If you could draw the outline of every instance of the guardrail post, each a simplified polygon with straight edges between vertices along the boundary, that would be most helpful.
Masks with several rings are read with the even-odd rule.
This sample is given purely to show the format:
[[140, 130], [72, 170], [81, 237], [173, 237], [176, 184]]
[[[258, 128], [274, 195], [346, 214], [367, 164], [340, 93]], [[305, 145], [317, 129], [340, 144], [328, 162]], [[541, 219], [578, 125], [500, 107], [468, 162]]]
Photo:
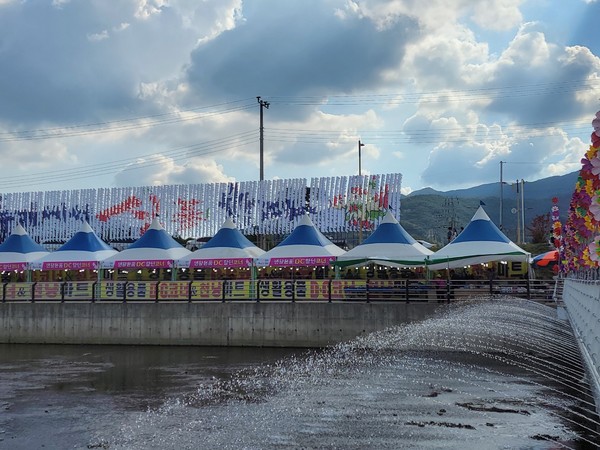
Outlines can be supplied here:
[[31, 293], [31, 303], [34, 303], [35, 301], [35, 288], [36, 282], [34, 282], [33, 284], [32, 282]]
[[296, 280], [292, 280], [292, 295], [291, 302], [294, 303], [295, 303], [296, 284]]
[[159, 280], [156, 284], [155, 299], [155, 303], [159, 303], [159, 288], [160, 282]]
[[366, 299], [366, 303], [370, 303], [369, 292], [369, 281], [367, 278], [365, 286]]
[[66, 282], [61, 282], [60, 288], [61, 298], [61, 303], [64, 303], [65, 299], [65, 286]]
[[97, 282], [93, 282], [92, 285], [92, 294], [91, 303], [95, 303], [96, 291]]
[[226, 299], [225, 300], [226, 294], [226, 284], [230, 281], [225, 280], [223, 281], [222, 282], [222, 302], [225, 303]]
[[529, 300], [531, 300], [531, 296], [530, 281], [529, 277], [528, 276], [526, 280], [527, 298]]
[[2, 303], [5, 303], [6, 301], [6, 292], [7, 284], [9, 283], [3, 283], [2, 290]]
[[332, 303], [332, 289], [331, 284], [332, 280], [328, 280], [328, 302], [331, 303]]

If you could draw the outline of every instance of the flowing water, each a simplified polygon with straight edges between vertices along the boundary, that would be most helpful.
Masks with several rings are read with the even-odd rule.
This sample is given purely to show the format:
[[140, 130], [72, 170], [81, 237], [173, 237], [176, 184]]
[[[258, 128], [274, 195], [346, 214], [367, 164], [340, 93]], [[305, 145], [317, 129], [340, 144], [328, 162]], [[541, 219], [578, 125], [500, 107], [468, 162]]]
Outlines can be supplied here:
[[567, 323], [557, 319], [554, 309], [526, 301], [507, 298], [451, 306], [428, 321], [394, 328], [319, 351], [264, 349], [54, 346], [0, 346], [0, 448], [15, 449], [291, 449], [596, 449], [600, 439], [600, 428], [575, 341]]

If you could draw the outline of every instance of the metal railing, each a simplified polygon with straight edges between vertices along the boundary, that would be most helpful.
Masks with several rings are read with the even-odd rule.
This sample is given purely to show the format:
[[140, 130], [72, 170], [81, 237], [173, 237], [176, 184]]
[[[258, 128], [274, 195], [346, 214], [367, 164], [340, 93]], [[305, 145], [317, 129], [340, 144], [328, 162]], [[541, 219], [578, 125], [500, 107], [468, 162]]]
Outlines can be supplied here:
[[55, 301], [59, 302], [78, 301], [100, 302], [117, 301], [153, 302], [232, 301], [360, 301], [447, 302], [471, 298], [495, 296], [508, 296], [549, 303], [553, 301], [555, 285], [554, 280], [450, 280], [438, 279], [430, 280], [412, 279], [378, 280], [347, 279], [321, 280], [260, 279], [256, 280], [161, 281], [86, 281], [2, 283], [1, 302], [18, 302]]

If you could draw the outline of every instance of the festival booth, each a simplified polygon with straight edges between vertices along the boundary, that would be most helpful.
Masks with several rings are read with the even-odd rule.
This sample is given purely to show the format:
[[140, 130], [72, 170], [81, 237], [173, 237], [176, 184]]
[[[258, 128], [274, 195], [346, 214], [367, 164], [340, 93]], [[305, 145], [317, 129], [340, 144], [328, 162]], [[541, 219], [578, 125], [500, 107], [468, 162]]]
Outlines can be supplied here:
[[190, 280], [190, 299], [207, 299], [205, 292], [211, 292], [211, 298], [226, 299], [248, 299], [254, 296], [254, 290], [255, 268], [253, 262], [254, 258], [261, 257], [265, 252], [250, 241], [237, 229], [232, 219], [228, 218], [215, 235], [198, 249], [190, 254], [176, 261], [174, 265], [182, 271], [178, 276], [178, 280]]
[[[406, 297], [417, 299], [425, 296], [426, 292], [421, 292], [423, 286], [417, 279], [422, 278], [426, 259], [433, 252], [425, 247], [410, 236], [394, 217], [389, 210], [380, 224], [366, 240], [338, 258], [334, 265], [345, 269], [341, 275], [344, 280], [344, 298], [388, 299]], [[358, 280], [351, 283], [345, 280]]]
[[32, 298], [42, 298], [50, 300], [90, 300], [94, 298], [99, 266], [100, 261], [117, 253], [115, 250], [98, 237], [88, 223], [84, 221], [79, 231], [72, 236], [68, 241], [56, 250], [30, 263], [29, 268], [33, 270], [32, 277], [35, 282], [31, 288]]
[[529, 254], [511, 241], [498, 229], [481, 206], [480, 206], [468, 225], [454, 240], [428, 257], [427, 266], [429, 270], [435, 270], [452, 269], [469, 265], [482, 264], [498, 261], [512, 261], [527, 263], [529, 259]]
[[[250, 241], [237, 229], [232, 219], [228, 218], [215, 235], [198, 249], [175, 262], [175, 266], [195, 273], [193, 279], [251, 279], [251, 269], [253, 265], [253, 259], [262, 256], [265, 252]], [[181, 275], [178, 279], [184, 279]]]
[[2, 281], [7, 282], [11, 281], [15, 282], [30, 281], [30, 273], [27, 269], [29, 263], [46, 255], [49, 254], [48, 250], [41, 245], [36, 243], [27, 233], [21, 225], [17, 224], [10, 235], [0, 246], [0, 270], [2, 273]]
[[[447, 271], [443, 277], [449, 279], [453, 278], [451, 270], [459, 268], [471, 271], [470, 276], [474, 278], [489, 281], [508, 271], [506, 267], [510, 262], [514, 270], [521, 269], [525, 270], [530, 257], [529, 253], [522, 249], [505, 236], [491, 220], [481, 205], [469, 223], [455, 239], [445, 246], [428, 257], [427, 262], [427, 267], [429, 271], [443, 270]], [[498, 267], [494, 268], [492, 263], [497, 263]], [[522, 273], [527, 274], [524, 270]]]
[[338, 257], [346, 252], [331, 242], [316, 228], [308, 215], [304, 215], [290, 235], [275, 247], [256, 259], [255, 263], [258, 268], [259, 286], [258, 295], [260, 299], [327, 299], [330, 287], [329, 280], [332, 264]]
[[175, 261], [192, 253], [180, 244], [168, 234], [160, 224], [158, 218], [154, 218], [150, 226], [142, 236], [122, 251], [102, 261], [101, 266], [104, 271], [104, 277], [100, 284], [99, 298], [106, 300], [152, 300], [169, 299], [168, 292], [177, 277], [174, 266]]
[[426, 257], [434, 253], [422, 245], [406, 232], [390, 211], [388, 211], [379, 226], [365, 241], [337, 258], [335, 265], [341, 267], [356, 267], [363, 266], [373, 263], [381, 266], [396, 267], [413, 267], [424, 266]]

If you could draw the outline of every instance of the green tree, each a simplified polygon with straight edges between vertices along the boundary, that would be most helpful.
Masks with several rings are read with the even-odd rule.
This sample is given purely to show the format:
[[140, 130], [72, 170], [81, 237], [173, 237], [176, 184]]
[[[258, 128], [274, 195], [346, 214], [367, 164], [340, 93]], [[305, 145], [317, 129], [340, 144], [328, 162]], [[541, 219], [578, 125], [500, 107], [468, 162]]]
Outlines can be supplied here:
[[536, 216], [532, 220], [530, 225], [527, 229], [530, 233], [532, 237], [532, 243], [547, 243], [552, 231], [552, 225], [550, 212], [545, 214]]

